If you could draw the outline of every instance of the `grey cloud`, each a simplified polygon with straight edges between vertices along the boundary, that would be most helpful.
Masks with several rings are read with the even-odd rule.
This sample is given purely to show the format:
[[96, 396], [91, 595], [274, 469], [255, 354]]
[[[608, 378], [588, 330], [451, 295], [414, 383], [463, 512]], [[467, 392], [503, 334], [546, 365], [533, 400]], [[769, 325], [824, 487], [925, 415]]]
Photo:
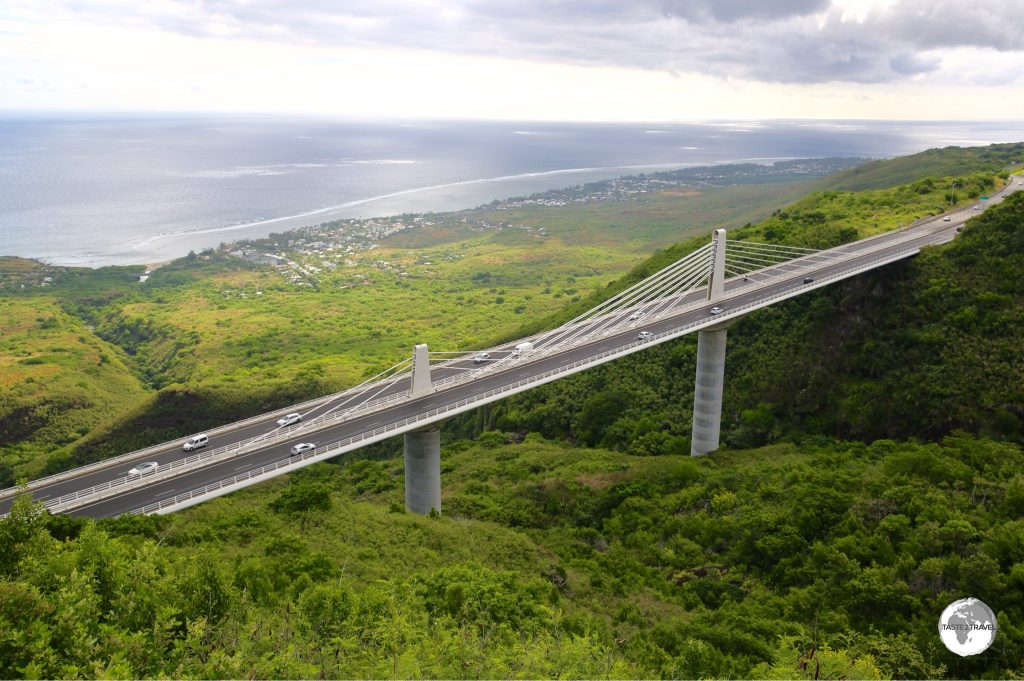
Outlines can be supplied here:
[[888, 16], [883, 18], [885, 28], [894, 36], [919, 48], [936, 48], [954, 46], [987, 47], [1002, 51], [1015, 51], [1024, 49], [1024, 0], [1004, 0], [990, 4], [960, 0], [919, 0], [896, 5]]
[[[1007, 51], [1024, 50], [1024, 0], [1001, 0], [986, 6], [964, 0], [903, 0], [888, 9], [871, 13], [863, 22], [845, 20], [828, 0], [646, 0], [639, 2], [616, 0], [546, 0], [427, 2], [420, 0], [299, 0], [285, 4], [273, 0], [181, 0], [177, 10], [156, 14], [150, 3], [112, 4], [99, 20], [150, 24], [192, 36], [232, 36], [319, 45], [420, 49], [583, 65], [608, 65], [779, 82], [890, 82], [933, 72], [942, 65], [936, 53], [953, 46], [975, 46]], [[76, 5], [78, 11], [96, 14], [96, 10]]]
[[666, 16], [676, 16], [698, 24], [713, 21], [731, 23], [746, 19], [763, 20], [775, 20], [814, 13], [828, 9], [829, 0], [760, 0], [753, 2], [746, 0], [662, 0], [661, 9]]

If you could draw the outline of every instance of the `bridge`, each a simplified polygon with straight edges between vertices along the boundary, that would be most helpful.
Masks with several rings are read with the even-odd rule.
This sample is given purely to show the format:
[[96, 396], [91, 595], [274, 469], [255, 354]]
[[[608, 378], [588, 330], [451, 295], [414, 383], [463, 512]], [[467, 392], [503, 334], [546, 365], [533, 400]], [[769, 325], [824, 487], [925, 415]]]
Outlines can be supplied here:
[[[698, 457], [718, 449], [727, 327], [749, 312], [917, 254], [922, 247], [949, 242], [976, 210], [970, 206], [942, 216], [922, 220], [910, 226], [826, 250], [728, 240], [725, 230], [716, 230], [711, 242], [558, 328], [525, 339], [480, 351], [438, 352], [417, 344], [410, 357], [354, 388], [207, 431], [209, 445], [193, 452], [182, 451], [183, 438], [29, 482], [27, 489], [51, 511], [101, 517], [133, 513], [170, 513], [403, 433], [406, 507], [417, 514], [441, 510], [440, 424], [457, 414], [694, 332], [698, 337], [691, 454]], [[1024, 184], [1015, 176], [1000, 193], [984, 203], [993, 204]], [[0, 490], [0, 513], [8, 512], [17, 489]], [[132, 475], [127, 472], [143, 462], [158, 462], [156, 469]], [[302, 421], [279, 426], [279, 420], [292, 413], [300, 413]], [[291, 448], [307, 441], [316, 447], [294, 455]]]

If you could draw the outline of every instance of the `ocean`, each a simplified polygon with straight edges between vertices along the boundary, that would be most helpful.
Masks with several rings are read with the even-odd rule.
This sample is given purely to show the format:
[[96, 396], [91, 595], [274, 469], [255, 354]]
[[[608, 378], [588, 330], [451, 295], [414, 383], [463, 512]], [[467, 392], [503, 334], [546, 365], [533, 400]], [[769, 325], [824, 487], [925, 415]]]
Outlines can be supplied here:
[[834, 156], [889, 157], [936, 147], [1022, 140], [1020, 124], [851, 121], [755, 121], [605, 124], [474, 122], [372, 123], [247, 116], [41, 116], [21, 118], [0, 115], [0, 255], [17, 255], [62, 265], [91, 266], [160, 262], [236, 239], [255, 238], [329, 220], [464, 209], [504, 198], [647, 171], [717, 163]]

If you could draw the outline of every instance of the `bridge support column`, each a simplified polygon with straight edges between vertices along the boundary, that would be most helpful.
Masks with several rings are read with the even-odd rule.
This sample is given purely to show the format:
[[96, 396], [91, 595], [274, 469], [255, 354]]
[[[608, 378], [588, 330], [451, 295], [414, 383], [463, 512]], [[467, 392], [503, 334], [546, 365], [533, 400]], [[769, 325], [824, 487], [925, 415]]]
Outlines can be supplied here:
[[695, 391], [691, 440], [691, 456], [700, 456], [719, 449], [727, 331], [723, 329], [717, 330], [702, 330], [698, 332]]
[[406, 509], [411, 512], [421, 514], [429, 514], [432, 510], [441, 511], [440, 454], [440, 429], [435, 427], [404, 433], [405, 503]]
[[[701, 456], [719, 449], [722, 400], [723, 395], [727, 324], [698, 332], [697, 360], [691, 441], [691, 456]], [[713, 302], [724, 296], [726, 230], [718, 228], [713, 235], [708, 290], [708, 301]]]

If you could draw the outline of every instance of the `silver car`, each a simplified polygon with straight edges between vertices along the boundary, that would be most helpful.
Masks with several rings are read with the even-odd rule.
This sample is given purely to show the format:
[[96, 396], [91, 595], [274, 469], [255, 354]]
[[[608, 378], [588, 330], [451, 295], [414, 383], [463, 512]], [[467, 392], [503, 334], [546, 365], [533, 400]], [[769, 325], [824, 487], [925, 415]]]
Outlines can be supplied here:
[[306, 443], [300, 443], [296, 445], [291, 448], [291, 455], [300, 455], [308, 451], [316, 450], [316, 445], [312, 443]]
[[296, 423], [301, 422], [302, 418], [301, 414], [297, 413], [291, 413], [277, 420], [277, 425], [280, 427], [288, 426]]
[[129, 476], [141, 476], [156, 472], [159, 467], [159, 462], [145, 462], [129, 470], [127, 474]]

